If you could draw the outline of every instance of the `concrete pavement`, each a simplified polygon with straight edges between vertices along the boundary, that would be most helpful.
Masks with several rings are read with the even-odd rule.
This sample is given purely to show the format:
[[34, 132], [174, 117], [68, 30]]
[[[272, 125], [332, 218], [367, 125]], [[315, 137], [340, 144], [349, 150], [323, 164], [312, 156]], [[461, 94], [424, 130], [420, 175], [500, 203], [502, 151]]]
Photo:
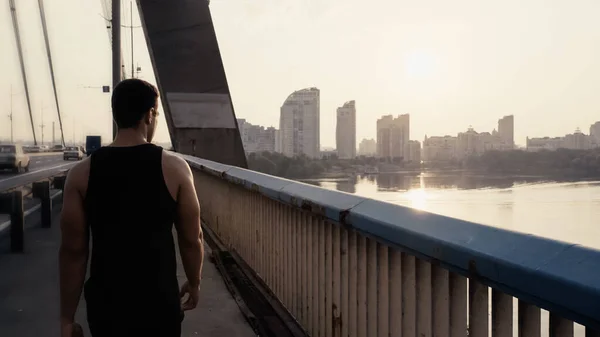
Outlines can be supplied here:
[[[34, 228], [26, 231], [26, 249], [24, 254], [8, 254], [8, 243], [6, 239], [0, 239], [0, 318], [0, 337], [59, 337], [58, 251], [60, 239], [58, 220], [59, 213], [55, 211], [52, 229]], [[256, 336], [241, 314], [235, 301], [227, 290], [219, 273], [213, 264], [207, 258], [204, 265], [199, 307], [193, 311], [187, 313], [183, 325], [182, 336], [229, 337], [237, 337]], [[85, 323], [85, 307], [82, 299], [76, 318], [84, 327], [86, 336], [90, 336]], [[178, 264], [178, 277], [181, 285], [185, 279], [181, 262]], [[206, 256], [211, 256], [208, 248]]]

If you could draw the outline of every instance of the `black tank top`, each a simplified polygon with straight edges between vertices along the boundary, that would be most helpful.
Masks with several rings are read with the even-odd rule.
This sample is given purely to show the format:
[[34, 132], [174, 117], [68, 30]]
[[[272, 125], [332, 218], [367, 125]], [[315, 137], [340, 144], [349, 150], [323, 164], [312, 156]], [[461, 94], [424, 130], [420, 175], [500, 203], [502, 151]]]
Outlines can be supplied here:
[[168, 190], [162, 172], [162, 148], [151, 144], [145, 144], [131, 147], [102, 147], [92, 154], [87, 193], [85, 197], [86, 220], [92, 236], [90, 274], [85, 286], [85, 293], [88, 309], [88, 315], [97, 316], [135, 315], [145, 319], [179, 317], [180, 309], [178, 291], [176, 254], [172, 231], [176, 213], [176, 204]]

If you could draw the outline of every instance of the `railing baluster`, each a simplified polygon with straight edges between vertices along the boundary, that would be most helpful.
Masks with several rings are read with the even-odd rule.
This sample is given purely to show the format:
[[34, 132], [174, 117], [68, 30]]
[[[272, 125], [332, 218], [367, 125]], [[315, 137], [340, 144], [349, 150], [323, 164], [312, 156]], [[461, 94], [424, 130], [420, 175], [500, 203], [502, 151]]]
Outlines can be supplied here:
[[573, 337], [574, 333], [574, 326], [573, 322], [567, 319], [561, 317], [550, 312], [549, 323], [549, 337]]
[[325, 226], [324, 221], [320, 220], [318, 221], [319, 259], [318, 269], [319, 275], [319, 305], [318, 309], [319, 315], [319, 337], [325, 337], [326, 331], [326, 318], [325, 307], [326, 303], [325, 296], [326, 287], [325, 270]]
[[290, 214], [292, 211], [292, 207], [286, 207], [284, 215], [284, 237], [285, 271], [286, 275], [285, 279], [286, 289], [286, 295], [285, 299], [287, 308], [290, 313], [294, 312], [292, 304], [293, 290], [292, 265], [292, 248], [291, 239], [292, 237], [290, 219]]
[[332, 337], [333, 332], [332, 330], [334, 322], [333, 321], [333, 278], [332, 271], [333, 265], [332, 256], [333, 252], [332, 233], [332, 224], [328, 222], [323, 222], [325, 233], [325, 279], [326, 283], [325, 290], [325, 337]]
[[448, 271], [438, 266], [432, 266], [432, 275], [433, 291], [432, 295], [433, 307], [433, 329], [432, 333], [433, 337], [448, 337], [450, 332], [450, 302], [449, 298], [450, 294], [449, 275]]
[[417, 276], [417, 336], [422, 337], [432, 337], [432, 291], [431, 265], [429, 262], [419, 259], [416, 262]]
[[276, 233], [276, 229], [277, 225], [275, 221], [276, 217], [275, 210], [276, 203], [269, 201], [269, 218], [268, 220], [270, 224], [270, 257], [269, 261], [270, 267], [270, 274], [269, 283], [271, 290], [275, 293], [274, 289], [276, 284], [277, 266], [277, 256], [276, 239], [277, 241]]
[[367, 313], [367, 336], [378, 336], [378, 310], [377, 306], [378, 296], [378, 273], [377, 242], [372, 239], [367, 239]]
[[390, 297], [390, 304], [389, 323], [390, 327], [389, 332], [390, 336], [394, 337], [398, 336], [402, 336], [402, 324], [403, 320], [402, 316], [403, 304], [403, 296], [402, 292], [403, 288], [402, 267], [402, 253], [395, 249], [390, 249], [389, 265], [390, 271], [389, 287]]
[[269, 225], [267, 220], [268, 218], [267, 201], [262, 196], [258, 195], [259, 199], [260, 210], [259, 231], [261, 246], [261, 259], [262, 279], [265, 284], [268, 284], [269, 277], [268, 250], [269, 238], [270, 230]]
[[282, 278], [284, 273], [282, 267], [282, 258], [283, 254], [282, 249], [282, 245], [283, 241], [281, 236], [282, 230], [282, 204], [277, 204], [275, 208], [276, 214], [275, 234], [276, 238], [275, 242], [276, 246], [276, 293], [279, 300], [282, 301], [283, 299], [283, 285]]
[[349, 266], [349, 253], [348, 240], [349, 230], [340, 227], [341, 235], [341, 253], [340, 251], [341, 259], [341, 337], [349, 337], [349, 324], [350, 326], [349, 317], [349, 281], [350, 277]]
[[417, 310], [416, 293], [416, 264], [415, 257], [402, 252], [402, 273], [402, 337], [416, 337], [417, 327], [417, 321], [416, 314]]
[[314, 286], [315, 269], [314, 256], [314, 246], [313, 225], [313, 221], [311, 216], [307, 215], [305, 220], [306, 222], [306, 234], [307, 240], [306, 244], [307, 248], [307, 270], [308, 296], [307, 300], [308, 312], [308, 324], [306, 330], [314, 337], [314, 329], [315, 323], [313, 319], [315, 312], [314, 301], [316, 289]]
[[357, 290], [358, 320], [357, 318], [358, 326], [358, 337], [367, 337], [367, 245], [366, 238], [362, 235], [358, 235], [357, 240], [357, 256], [358, 260], [357, 265], [358, 275]]
[[513, 333], [513, 297], [493, 288], [492, 293], [492, 337], [512, 337]]
[[332, 250], [333, 253], [332, 258], [332, 274], [333, 272], [332, 287], [333, 294], [332, 303], [332, 315], [333, 319], [332, 326], [332, 333], [333, 337], [341, 337], [341, 323], [342, 325], [341, 316], [341, 277], [341, 243], [340, 232], [341, 230], [339, 226], [333, 226], [332, 245], [333, 245]]
[[308, 326], [308, 285], [307, 256], [306, 225], [306, 213], [300, 211], [298, 221], [299, 226], [300, 252], [300, 268], [301, 290], [301, 322], [304, 327]]
[[311, 313], [310, 309], [311, 305], [311, 290], [312, 280], [310, 276], [310, 270], [311, 259], [309, 243], [310, 243], [308, 235], [308, 226], [309, 222], [307, 213], [301, 212], [302, 222], [302, 251], [303, 249], [302, 268], [303, 272], [302, 274], [302, 278], [304, 286], [303, 301], [303, 324], [304, 328], [308, 330], [311, 325]]
[[289, 234], [290, 256], [290, 260], [291, 294], [290, 307], [294, 317], [299, 317], [298, 305], [299, 291], [298, 277], [297, 270], [298, 266], [297, 261], [297, 242], [296, 240], [297, 236], [295, 220], [294, 210], [291, 209], [289, 220], [290, 231]]
[[488, 287], [480, 283], [474, 279], [469, 279], [469, 337], [483, 337], [488, 336], [489, 329], [488, 316], [489, 303], [488, 298]]
[[304, 254], [302, 243], [302, 218], [300, 212], [296, 212], [295, 217], [295, 221], [296, 259], [296, 274], [298, 286], [297, 287], [297, 303], [298, 319], [302, 322], [305, 316], [304, 303], [305, 284], [303, 281], [303, 275], [302, 262]]
[[312, 237], [312, 265], [311, 267], [313, 276], [312, 283], [312, 319], [311, 336], [316, 337], [318, 336], [319, 322], [319, 272], [319, 237], [318, 224], [316, 220], [311, 217]]
[[[387, 337], [389, 334], [389, 319], [390, 309], [389, 305], [390, 299], [389, 284], [390, 286], [389, 267], [389, 263], [388, 246], [379, 243], [378, 248], [378, 279], [376, 289], [378, 296], [377, 302], [378, 302], [377, 316], [378, 336], [383, 336]], [[400, 285], [400, 281], [396, 284]]]
[[358, 260], [357, 233], [351, 229], [348, 233], [348, 243], [349, 265], [349, 315], [348, 319], [349, 329], [349, 337], [358, 337]]
[[539, 308], [521, 300], [518, 300], [518, 337], [540, 337], [541, 333], [541, 316]]
[[241, 248], [240, 255], [249, 266], [250, 260], [248, 254], [249, 248], [248, 250], [249, 224], [249, 216], [247, 216], [249, 209], [248, 204], [247, 191], [242, 191], [241, 209], [242, 213], [247, 215], [242, 218], [240, 231], [242, 232], [241, 239]]
[[256, 221], [257, 223], [256, 217], [257, 211], [256, 213], [255, 197], [253, 193], [249, 193], [249, 197], [250, 205], [249, 209], [251, 210], [249, 217], [250, 219], [250, 224], [249, 228], [250, 232], [250, 247], [249, 245], [250, 252], [249, 257], [250, 255], [250, 265], [253, 270], [257, 272], [256, 254], [257, 256], [256, 241], [257, 241], [255, 236], [256, 230]]
[[259, 274], [263, 280], [265, 276], [264, 259], [264, 244], [265, 244], [263, 236], [264, 233], [262, 220], [263, 216], [262, 204], [260, 195], [254, 192], [254, 197], [256, 200], [256, 205], [257, 219], [255, 227], [255, 231], [257, 246], [257, 266]]
[[256, 217], [257, 212], [256, 211], [255, 198], [253, 193], [249, 193], [250, 209], [251, 210], [250, 219], [250, 228], [249, 226], [250, 233], [250, 260], [251, 264], [250, 265], [253, 270], [259, 273], [256, 263], [256, 248], [255, 227], [257, 222]]

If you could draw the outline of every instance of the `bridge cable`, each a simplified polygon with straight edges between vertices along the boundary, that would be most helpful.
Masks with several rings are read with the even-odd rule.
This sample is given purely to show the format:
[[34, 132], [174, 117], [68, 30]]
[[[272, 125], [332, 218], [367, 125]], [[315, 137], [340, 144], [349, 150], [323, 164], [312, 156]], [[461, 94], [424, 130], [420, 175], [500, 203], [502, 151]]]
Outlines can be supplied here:
[[9, 0], [9, 6], [10, 8], [13, 26], [13, 29], [15, 36], [19, 58], [22, 77], [25, 90], [26, 99], [29, 112], [32, 130], [34, 142], [34, 145], [38, 146], [35, 130], [31, 105], [29, 89], [24, 61], [23, 52], [20, 33], [17, 15], [16, 12], [16, 6], [14, 0]]
[[49, 65], [54, 95], [57, 111], [61, 136], [62, 145], [66, 147], [64, 136], [62, 120], [60, 111], [60, 107], [58, 98], [57, 89], [53, 64], [48, 32], [47, 28], [45, 12], [43, 2], [43, 0], [38, 0], [40, 14], [43, 32], [47, 54], [47, 58]]

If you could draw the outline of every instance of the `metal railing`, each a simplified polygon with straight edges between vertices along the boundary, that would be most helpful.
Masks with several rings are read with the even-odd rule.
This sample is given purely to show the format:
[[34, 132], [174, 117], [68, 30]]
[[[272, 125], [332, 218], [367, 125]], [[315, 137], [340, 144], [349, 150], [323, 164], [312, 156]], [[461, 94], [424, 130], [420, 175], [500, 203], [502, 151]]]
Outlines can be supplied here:
[[[309, 335], [330, 337], [419, 336], [513, 336], [534, 337], [546, 334], [563, 337], [577, 335], [600, 336], [596, 331], [600, 326], [600, 252], [588, 248], [431, 214], [387, 203], [329, 190], [184, 155], [192, 167], [204, 221], [228, 248], [243, 259]], [[573, 321], [585, 326], [575, 331]]]
[[76, 162], [72, 162], [70, 163], [66, 163], [52, 167], [48, 168], [41, 169], [30, 172], [10, 176], [6, 178], [0, 179], [0, 193], [10, 191], [16, 189], [20, 189], [24, 186], [29, 185], [35, 182], [43, 180], [49, 180], [56, 176], [63, 176], [67, 170], [76, 164]]
[[[67, 170], [48, 169], [50, 170], [42, 170], [37, 174], [20, 181], [20, 185], [12, 184], [10, 189], [0, 191], [0, 214], [6, 214], [10, 219], [4, 222], [0, 220], [0, 239], [7, 231], [10, 236], [10, 240], [11, 252], [18, 253], [25, 251], [25, 241], [26, 218], [41, 209], [41, 227], [46, 228], [51, 228], [52, 216], [53, 200], [57, 197], [62, 195], [62, 191], [65, 183]], [[39, 199], [39, 203], [28, 208], [26, 208], [25, 198]], [[60, 190], [54, 193], [50, 192], [52, 188]]]

